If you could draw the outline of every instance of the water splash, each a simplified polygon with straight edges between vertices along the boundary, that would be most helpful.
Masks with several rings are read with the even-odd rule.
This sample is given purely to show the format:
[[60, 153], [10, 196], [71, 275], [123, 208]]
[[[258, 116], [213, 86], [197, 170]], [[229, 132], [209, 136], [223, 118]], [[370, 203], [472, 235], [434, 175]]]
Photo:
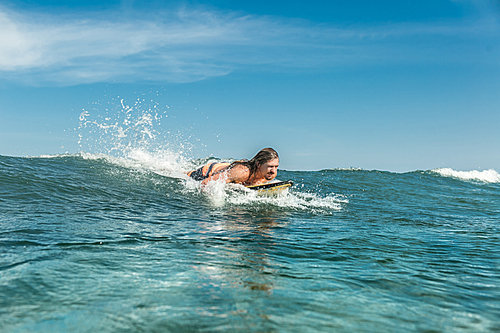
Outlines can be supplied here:
[[[103, 105], [95, 102], [91, 110], [84, 109], [79, 116], [78, 143], [83, 158], [108, 158], [109, 162], [131, 167], [142, 166], [154, 170], [170, 173], [182, 172], [190, 168], [189, 162], [194, 144], [189, 140], [193, 138], [188, 131], [176, 131], [169, 128], [167, 121], [168, 116], [167, 109], [163, 110], [158, 103], [138, 98], [130, 105], [124, 98], [116, 98]], [[183, 132], [188, 133], [187, 137]]]
[[[335, 211], [341, 210], [342, 206], [349, 203], [347, 197], [339, 194], [331, 193], [323, 197], [316, 193], [308, 193], [293, 189], [287, 190], [280, 194], [271, 196], [264, 196], [260, 195], [255, 191], [250, 190], [241, 185], [233, 184], [226, 184], [220, 181], [209, 182], [204, 191], [204, 195], [206, 196], [213, 207], [232, 206], [260, 206], [284, 208], [290, 210], [306, 211], [310, 213], [325, 214], [329, 214]], [[199, 191], [199, 187], [195, 187], [198, 182], [191, 180], [187, 180], [188, 188]]]

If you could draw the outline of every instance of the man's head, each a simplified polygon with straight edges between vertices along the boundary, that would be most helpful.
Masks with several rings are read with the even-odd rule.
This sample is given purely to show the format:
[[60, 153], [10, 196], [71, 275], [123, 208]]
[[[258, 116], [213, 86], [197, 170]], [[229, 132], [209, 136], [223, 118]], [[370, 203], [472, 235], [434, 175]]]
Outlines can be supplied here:
[[271, 180], [275, 178], [277, 174], [277, 170], [279, 165], [279, 158], [278, 154], [274, 149], [270, 148], [265, 148], [261, 150], [249, 161], [252, 166], [254, 166], [255, 170], [254, 172], [260, 172], [266, 180]]
[[263, 175], [266, 180], [273, 180], [277, 175], [277, 170], [279, 166], [279, 160], [280, 159], [277, 158], [270, 160], [262, 164], [259, 164], [258, 169], [259, 172]]

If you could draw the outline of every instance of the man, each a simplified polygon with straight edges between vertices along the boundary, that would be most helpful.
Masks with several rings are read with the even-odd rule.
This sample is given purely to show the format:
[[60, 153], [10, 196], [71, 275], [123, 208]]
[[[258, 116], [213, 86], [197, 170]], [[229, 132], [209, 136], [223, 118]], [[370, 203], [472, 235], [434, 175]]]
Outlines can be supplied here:
[[194, 171], [188, 172], [188, 176], [198, 181], [202, 180], [201, 185], [202, 190], [210, 181], [216, 181], [222, 178], [228, 183], [232, 183], [241, 184], [246, 186], [253, 185], [258, 185], [268, 181], [272, 180], [276, 177], [279, 164], [279, 159], [278, 154], [273, 148], [264, 148], [257, 153], [250, 161], [246, 160], [241, 160], [231, 163], [215, 162], [204, 166]]

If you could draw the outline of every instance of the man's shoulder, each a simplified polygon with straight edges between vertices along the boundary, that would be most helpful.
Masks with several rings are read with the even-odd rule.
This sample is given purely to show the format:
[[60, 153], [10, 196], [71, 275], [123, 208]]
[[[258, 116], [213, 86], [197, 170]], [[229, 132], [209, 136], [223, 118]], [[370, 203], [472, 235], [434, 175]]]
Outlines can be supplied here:
[[250, 169], [246, 166], [241, 164], [237, 164], [231, 168], [229, 172], [231, 180], [234, 182], [243, 182], [247, 180], [250, 175]]
[[249, 173], [250, 171], [249, 167], [245, 165], [241, 164], [237, 164], [230, 168], [231, 172], [238, 172]]

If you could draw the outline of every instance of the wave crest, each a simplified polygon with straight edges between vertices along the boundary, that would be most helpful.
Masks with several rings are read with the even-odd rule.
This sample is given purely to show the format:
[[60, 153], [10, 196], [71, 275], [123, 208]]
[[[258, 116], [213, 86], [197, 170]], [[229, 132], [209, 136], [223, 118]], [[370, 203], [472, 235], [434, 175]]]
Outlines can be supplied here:
[[431, 171], [439, 174], [446, 177], [451, 177], [469, 181], [472, 180], [480, 181], [490, 183], [500, 183], [500, 174], [493, 169], [486, 170], [480, 171], [476, 170], [468, 171], [457, 171], [450, 168], [439, 168], [431, 170]]

